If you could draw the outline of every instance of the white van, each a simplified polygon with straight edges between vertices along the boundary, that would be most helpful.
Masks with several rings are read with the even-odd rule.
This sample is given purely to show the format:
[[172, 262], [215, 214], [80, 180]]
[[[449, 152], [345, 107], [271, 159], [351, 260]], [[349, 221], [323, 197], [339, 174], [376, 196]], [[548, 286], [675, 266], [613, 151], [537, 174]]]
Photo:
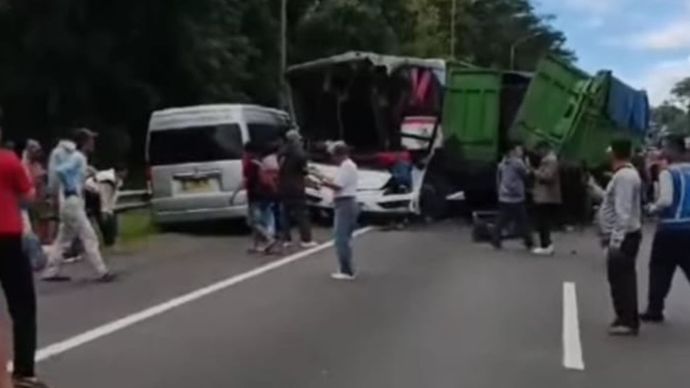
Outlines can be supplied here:
[[251, 141], [260, 146], [274, 143], [289, 129], [290, 123], [288, 114], [282, 111], [253, 105], [212, 105], [167, 109], [153, 113], [149, 125], [147, 144], [147, 160], [149, 168], [149, 180], [152, 197], [152, 213], [156, 223], [166, 224], [225, 219], [236, 219], [246, 217], [247, 211], [246, 193], [242, 188], [242, 160], [245, 143]]

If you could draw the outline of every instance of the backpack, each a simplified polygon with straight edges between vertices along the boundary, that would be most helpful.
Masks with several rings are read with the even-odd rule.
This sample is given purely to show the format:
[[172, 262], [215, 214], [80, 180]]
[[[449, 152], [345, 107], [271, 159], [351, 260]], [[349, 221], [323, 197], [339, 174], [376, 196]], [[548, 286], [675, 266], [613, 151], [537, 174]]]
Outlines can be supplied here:
[[267, 194], [272, 195], [278, 193], [279, 175], [279, 164], [276, 155], [272, 154], [260, 160], [256, 160], [252, 161], [258, 166], [258, 190], [263, 194]]

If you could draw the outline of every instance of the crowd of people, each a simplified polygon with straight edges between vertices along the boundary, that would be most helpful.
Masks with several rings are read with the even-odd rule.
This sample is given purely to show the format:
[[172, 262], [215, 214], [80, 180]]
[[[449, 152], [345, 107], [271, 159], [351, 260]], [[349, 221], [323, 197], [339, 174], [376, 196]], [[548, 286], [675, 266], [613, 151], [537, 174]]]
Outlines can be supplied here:
[[331, 145], [330, 152], [334, 162], [338, 167], [335, 177], [328, 177], [318, 171], [308, 168], [308, 157], [303, 145], [303, 139], [295, 129], [287, 132], [284, 138], [265, 145], [249, 142], [246, 146], [243, 164], [243, 177], [248, 201], [249, 223], [252, 229], [253, 243], [249, 252], [268, 254], [281, 253], [293, 246], [292, 230], [295, 226], [299, 229], [300, 247], [307, 249], [317, 247], [318, 243], [313, 240], [306, 190], [310, 186], [316, 188], [325, 187], [333, 191], [334, 201], [334, 230], [335, 244], [340, 266], [339, 271], [333, 274], [333, 278], [340, 280], [352, 280], [356, 276], [352, 260], [351, 240], [357, 223], [359, 208], [355, 197], [357, 188], [358, 176], [356, 164], [350, 159], [348, 147], [345, 143], [338, 142]]
[[[93, 267], [97, 282], [110, 282], [117, 278], [101, 256], [101, 241], [108, 245], [115, 241], [117, 224], [114, 212], [117, 191], [126, 175], [126, 168], [98, 172], [89, 165], [89, 156], [95, 148], [96, 134], [88, 129], [78, 129], [54, 147], [45, 165], [41, 144], [29, 139], [20, 155], [10, 150], [0, 150], [0, 250], [0, 282], [5, 294], [12, 323], [14, 368], [10, 379], [15, 387], [46, 387], [35, 374], [36, 324], [36, 298], [33, 273], [39, 271], [43, 281], [70, 281], [61, 271], [66, 257], [65, 251], [77, 245], [77, 250]], [[641, 322], [657, 323], [665, 321], [665, 300], [669, 293], [674, 273], [678, 267], [690, 278], [690, 166], [684, 138], [670, 138], [665, 142], [663, 167], [658, 173], [658, 184], [650, 195], [638, 166], [633, 163], [634, 155], [632, 144], [624, 139], [611, 143], [611, 178], [605, 189], [591, 179], [587, 182], [590, 194], [600, 205], [597, 218], [602, 246], [606, 249], [608, 281], [616, 317], [609, 330], [610, 335], [633, 336], [638, 334]], [[300, 134], [293, 129], [278, 141], [263, 146], [250, 142], [246, 147], [243, 163], [243, 175], [248, 204], [248, 219], [253, 232], [251, 252], [258, 254], [281, 253], [294, 246], [292, 229], [299, 229], [299, 247], [307, 249], [319, 246], [313, 238], [306, 193], [307, 187], [326, 188], [333, 192], [335, 245], [339, 267], [332, 277], [338, 280], [355, 280], [356, 270], [353, 262], [352, 241], [359, 214], [357, 199], [358, 168], [349, 155], [349, 147], [339, 141], [331, 145], [330, 152], [337, 169], [333, 178], [308, 167], [308, 158]], [[491, 243], [501, 249], [505, 228], [510, 225], [528, 248], [536, 255], [553, 255], [555, 251], [552, 235], [563, 200], [559, 161], [553, 149], [545, 142], [537, 145], [536, 158], [528, 159], [521, 145], [513, 144], [498, 167], [498, 214]], [[658, 215], [659, 220], [651, 252], [647, 309], [639, 314], [636, 262], [643, 235], [643, 218], [645, 213]], [[533, 214], [539, 242], [534, 241], [529, 214]], [[8, 376], [0, 376], [0, 387], [7, 383]], [[42, 245], [51, 245], [44, 258]], [[0, 363], [6, 354], [0, 351]], [[530, 196], [534, 206], [528, 206]]]
[[[89, 165], [88, 158], [95, 148], [96, 134], [88, 129], [76, 129], [68, 139], [61, 140], [50, 154], [47, 165], [43, 163], [43, 149], [38, 141], [28, 139], [20, 156], [14, 149], [0, 149], [0, 251], [0, 282], [4, 291], [12, 323], [14, 351], [12, 383], [16, 388], [47, 386], [36, 377], [34, 360], [37, 342], [36, 297], [33, 272], [39, 272], [43, 281], [69, 281], [69, 277], [60, 272], [66, 257], [66, 251], [73, 251], [72, 255], [85, 257], [93, 265], [98, 282], [110, 282], [117, 277], [109, 270], [101, 254], [101, 240], [96, 230], [98, 228], [106, 245], [114, 244], [116, 233], [115, 205], [118, 190], [126, 176], [126, 168], [121, 167], [99, 172]], [[2, 131], [0, 127], [0, 141], [2, 141]]]
[[[676, 269], [680, 268], [690, 280], [690, 206], [690, 161], [684, 137], [672, 136], [665, 139], [660, 163], [654, 163], [650, 168], [640, 161], [640, 152], [635, 152], [629, 140], [615, 140], [610, 146], [611, 176], [605, 189], [590, 176], [586, 184], [588, 194], [599, 206], [596, 222], [600, 231], [601, 244], [606, 250], [608, 279], [615, 317], [608, 332], [613, 336], [638, 336], [641, 322], [660, 323], [664, 321], [665, 300], [669, 293]], [[515, 233], [533, 253], [540, 255], [553, 255], [554, 249], [551, 233], [559, 217], [562, 198], [558, 159], [547, 143], [540, 143], [537, 148], [537, 164], [530, 163], [520, 144], [510, 146], [498, 169], [498, 186], [499, 206], [497, 219], [493, 231], [492, 245], [500, 249], [507, 225], [513, 225]], [[659, 219], [653, 242], [649, 266], [649, 290], [646, 310], [640, 314], [638, 310], [638, 286], [636, 264], [643, 236], [643, 220], [646, 215], [656, 215]], [[535, 247], [529, 214], [533, 214], [540, 244]], [[528, 195], [530, 188], [533, 207], [528, 207]]]

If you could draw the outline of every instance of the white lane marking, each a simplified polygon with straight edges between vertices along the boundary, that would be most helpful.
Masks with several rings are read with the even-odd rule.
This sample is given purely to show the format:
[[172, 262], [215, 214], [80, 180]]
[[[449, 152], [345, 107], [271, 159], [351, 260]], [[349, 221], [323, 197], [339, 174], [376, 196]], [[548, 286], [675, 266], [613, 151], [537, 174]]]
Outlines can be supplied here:
[[[277, 269], [305, 258], [311, 255], [327, 249], [334, 245], [334, 241], [332, 240], [315, 247], [292, 255], [239, 275], [234, 276], [202, 288], [133, 314], [95, 328], [86, 332], [48, 346], [39, 350], [36, 355], [36, 360], [40, 362], [61, 354], [126, 328], [207, 296]], [[355, 237], [373, 231], [372, 226], [355, 231]]]
[[563, 364], [566, 369], [577, 370], [581, 371], [585, 369], [580, 334], [576, 288], [575, 283], [569, 282], [563, 283]]

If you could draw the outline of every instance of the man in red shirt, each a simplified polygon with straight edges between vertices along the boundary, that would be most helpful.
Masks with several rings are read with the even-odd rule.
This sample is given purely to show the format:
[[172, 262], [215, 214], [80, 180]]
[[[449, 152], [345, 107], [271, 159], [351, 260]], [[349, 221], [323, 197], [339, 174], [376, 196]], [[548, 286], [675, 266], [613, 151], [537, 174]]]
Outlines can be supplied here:
[[[10, 151], [0, 149], [0, 282], [4, 292], [13, 326], [14, 360], [13, 380], [16, 388], [30, 387], [28, 388], [45, 387], [35, 376], [35, 358], [37, 332], [36, 315], [36, 296], [31, 265], [22, 248], [23, 225], [20, 206], [20, 202], [33, 200], [34, 190], [25, 169], [16, 155]], [[0, 142], [2, 139], [2, 131], [0, 127]]]

